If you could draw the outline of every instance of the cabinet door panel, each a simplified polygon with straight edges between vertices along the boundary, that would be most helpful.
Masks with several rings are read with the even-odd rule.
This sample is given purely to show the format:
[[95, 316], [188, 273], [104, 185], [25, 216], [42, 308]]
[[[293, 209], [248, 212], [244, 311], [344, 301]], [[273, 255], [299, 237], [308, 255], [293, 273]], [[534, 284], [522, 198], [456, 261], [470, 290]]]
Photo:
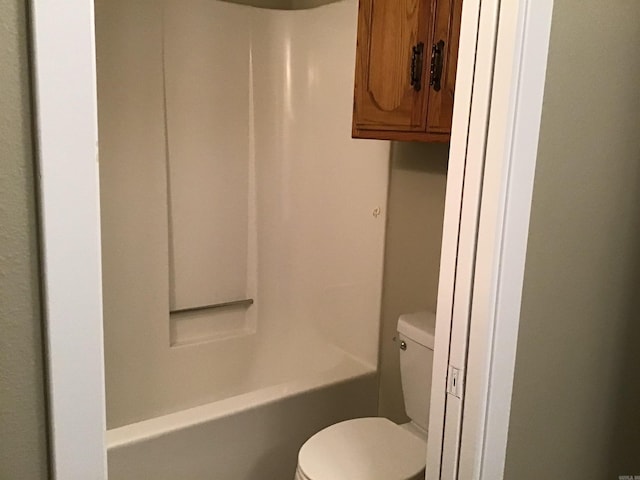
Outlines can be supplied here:
[[436, 91], [433, 85], [429, 86], [428, 94], [427, 133], [449, 133], [451, 129], [453, 110], [455, 83], [456, 76], [462, 5], [462, 0], [437, 0], [433, 33], [429, 50], [431, 56], [433, 46], [444, 40], [444, 47], [442, 53], [442, 63], [440, 79], [440, 90]]
[[[427, 40], [429, 23], [431, 18], [431, 0], [361, 0], [359, 10], [354, 109], [354, 129], [365, 129], [408, 131], [424, 131], [426, 127], [426, 105], [428, 85], [428, 76], [426, 72], [429, 62], [429, 50]], [[417, 92], [411, 85], [412, 48], [423, 41], [424, 51], [420, 71], [422, 88]]]

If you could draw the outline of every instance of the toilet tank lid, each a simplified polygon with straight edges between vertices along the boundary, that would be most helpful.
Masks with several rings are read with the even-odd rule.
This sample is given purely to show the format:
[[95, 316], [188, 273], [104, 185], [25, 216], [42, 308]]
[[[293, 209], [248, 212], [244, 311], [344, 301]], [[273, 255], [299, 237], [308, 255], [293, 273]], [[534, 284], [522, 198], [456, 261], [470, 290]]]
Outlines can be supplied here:
[[400, 315], [397, 327], [398, 332], [408, 338], [430, 349], [434, 350], [435, 324], [436, 316], [434, 312], [426, 311], [418, 312]]

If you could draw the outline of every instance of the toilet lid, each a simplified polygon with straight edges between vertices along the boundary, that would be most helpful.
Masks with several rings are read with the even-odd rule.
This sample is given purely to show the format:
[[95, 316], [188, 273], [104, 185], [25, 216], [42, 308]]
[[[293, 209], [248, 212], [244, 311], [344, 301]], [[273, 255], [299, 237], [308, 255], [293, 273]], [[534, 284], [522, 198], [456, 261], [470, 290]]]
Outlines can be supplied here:
[[409, 480], [424, 471], [426, 455], [426, 442], [385, 418], [363, 418], [343, 422], [333, 425], [321, 431], [309, 439], [302, 447], [299, 453], [299, 468], [311, 480]]

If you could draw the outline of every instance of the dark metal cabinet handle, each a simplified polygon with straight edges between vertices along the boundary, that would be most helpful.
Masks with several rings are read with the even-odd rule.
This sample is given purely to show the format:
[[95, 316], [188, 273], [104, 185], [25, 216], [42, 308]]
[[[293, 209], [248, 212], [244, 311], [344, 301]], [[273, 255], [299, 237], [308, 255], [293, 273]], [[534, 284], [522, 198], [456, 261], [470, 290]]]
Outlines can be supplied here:
[[443, 56], [445, 44], [444, 40], [440, 40], [440, 41], [432, 46], [431, 66], [430, 71], [430, 84], [436, 92], [441, 90], [441, 81], [443, 66]]
[[420, 91], [421, 87], [422, 69], [423, 62], [424, 42], [419, 42], [418, 44], [412, 47], [412, 56], [410, 74], [410, 83], [415, 91]]

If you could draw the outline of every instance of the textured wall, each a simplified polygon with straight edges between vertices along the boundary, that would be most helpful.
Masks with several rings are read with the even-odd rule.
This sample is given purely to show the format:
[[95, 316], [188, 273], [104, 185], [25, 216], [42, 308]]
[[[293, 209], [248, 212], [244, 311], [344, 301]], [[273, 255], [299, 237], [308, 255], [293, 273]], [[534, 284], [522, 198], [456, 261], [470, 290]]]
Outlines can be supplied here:
[[640, 475], [640, 376], [638, 372], [640, 331], [638, 296], [640, 292], [640, 60], [640, 2], [633, 0], [568, 0], [555, 2], [541, 135], [530, 228], [507, 455], [505, 479], [538, 479], [589, 480], [616, 479], [622, 475]]
[[0, 478], [27, 480], [47, 478], [46, 431], [38, 283], [37, 241], [30, 110], [25, 2], [18, 0], [0, 0], [0, 289]]
[[398, 422], [407, 421], [401, 387], [398, 344], [392, 340], [396, 335], [397, 319], [400, 314], [429, 309], [435, 311], [436, 303], [445, 198], [448, 144], [427, 144], [398, 142], [393, 144], [391, 162], [385, 254], [380, 352], [380, 381], [379, 414]]

